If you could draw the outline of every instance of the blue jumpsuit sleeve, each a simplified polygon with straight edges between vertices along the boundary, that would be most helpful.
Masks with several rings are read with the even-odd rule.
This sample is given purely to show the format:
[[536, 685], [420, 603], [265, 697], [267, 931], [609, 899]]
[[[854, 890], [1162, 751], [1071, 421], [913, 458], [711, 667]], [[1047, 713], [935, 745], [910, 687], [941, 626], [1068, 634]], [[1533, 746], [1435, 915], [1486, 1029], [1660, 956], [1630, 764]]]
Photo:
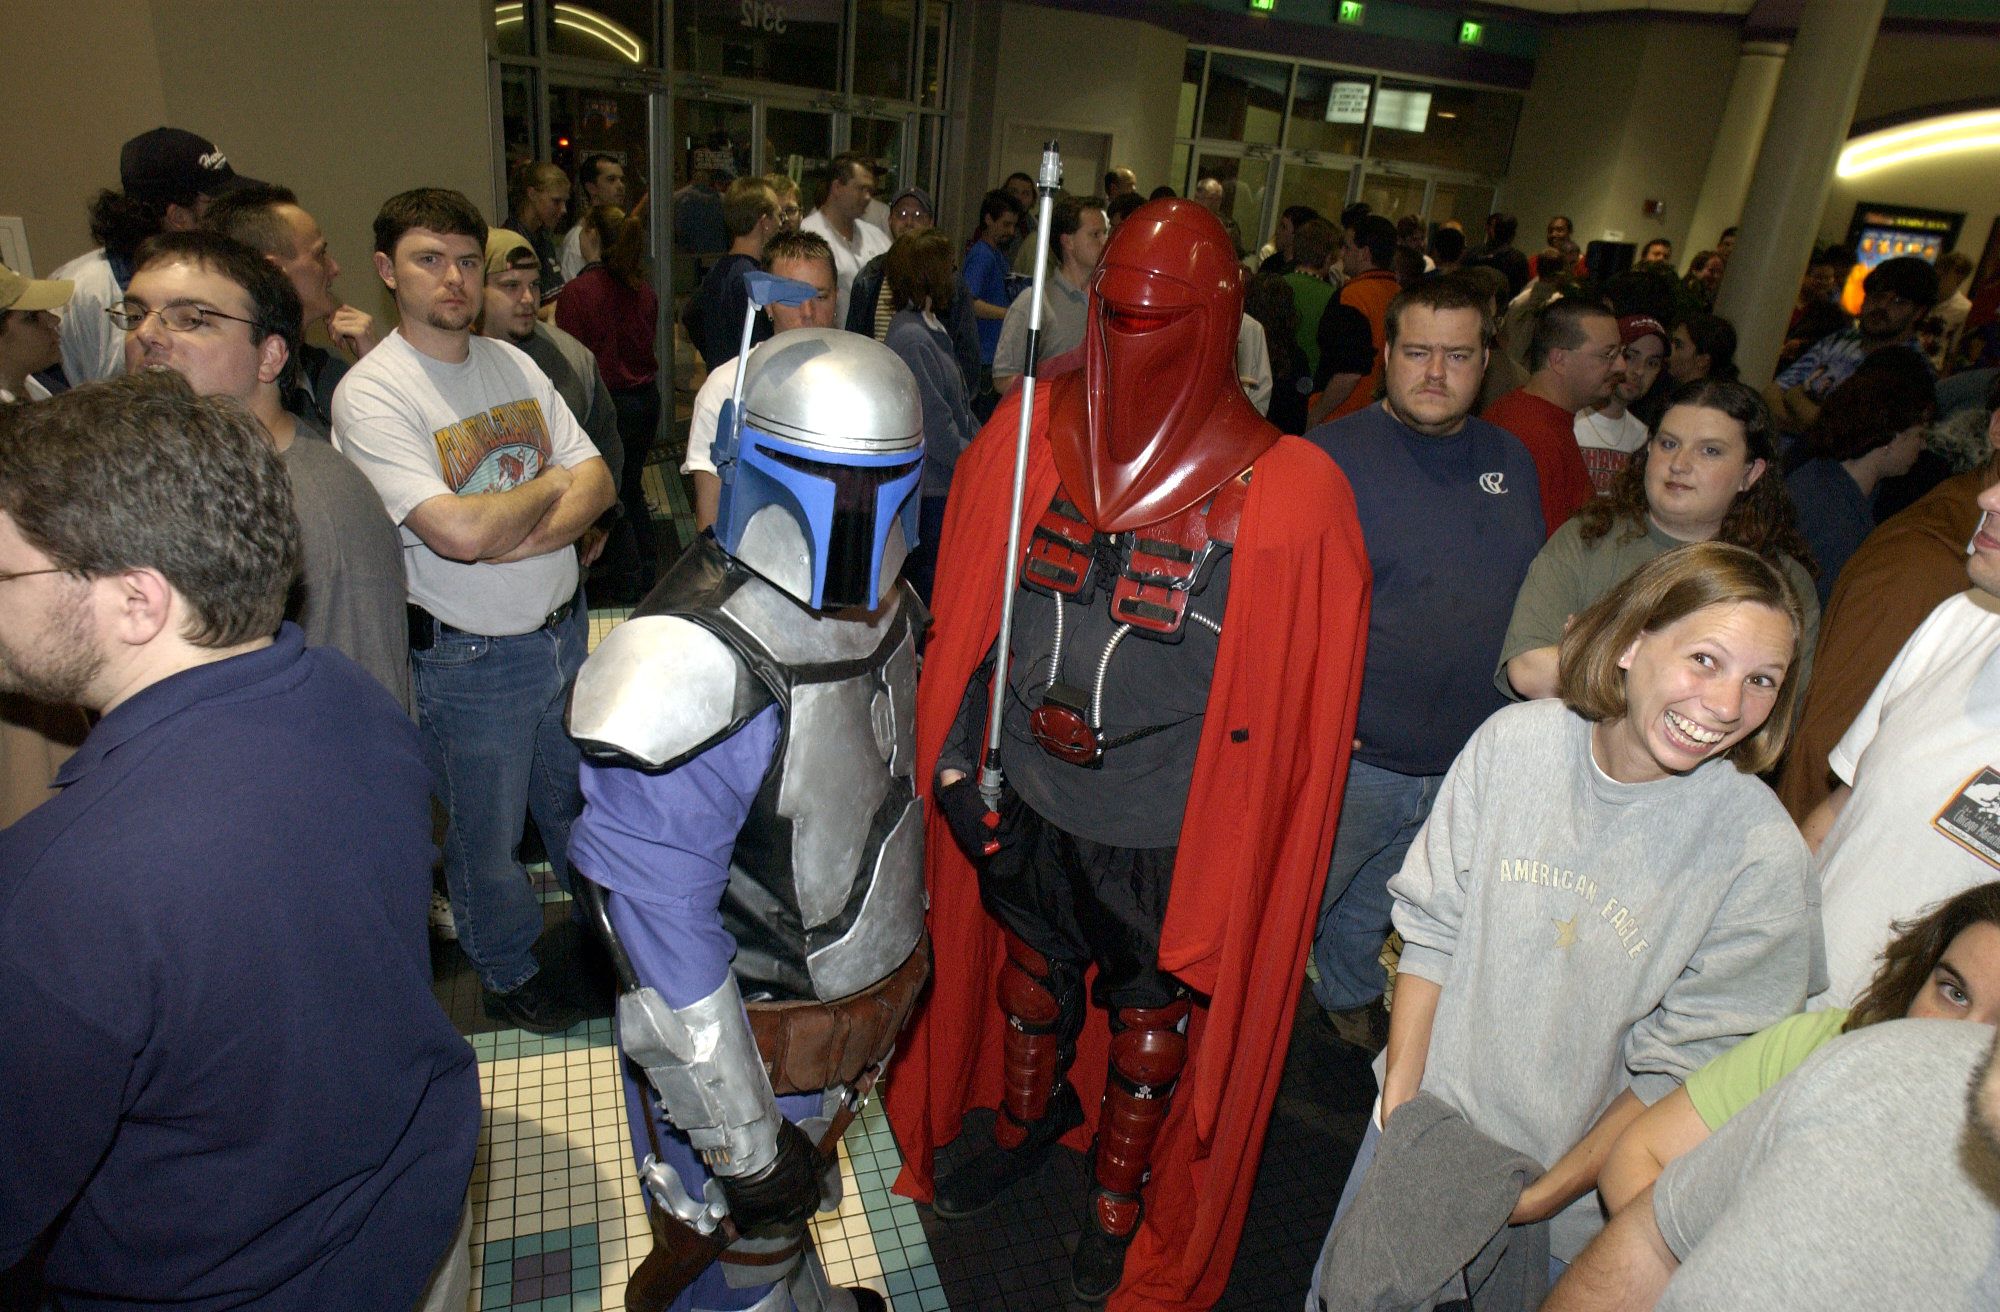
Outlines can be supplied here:
[[581, 872], [618, 896], [611, 900], [614, 926], [642, 981], [658, 990], [671, 1007], [681, 1008], [712, 994], [725, 980], [737, 946], [721, 921], [720, 904], [727, 885], [733, 845], [773, 759], [779, 735], [779, 708], [771, 705], [727, 739], [674, 769], [655, 773], [628, 766], [586, 760], [582, 768], [583, 813], [572, 828], [570, 858]]

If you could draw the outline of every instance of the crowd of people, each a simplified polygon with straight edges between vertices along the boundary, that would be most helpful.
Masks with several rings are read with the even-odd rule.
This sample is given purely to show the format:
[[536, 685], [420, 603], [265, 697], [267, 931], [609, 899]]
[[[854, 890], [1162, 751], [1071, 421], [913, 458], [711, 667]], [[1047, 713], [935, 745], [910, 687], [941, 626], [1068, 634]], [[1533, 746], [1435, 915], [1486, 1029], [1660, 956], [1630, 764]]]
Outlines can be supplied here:
[[[790, 176], [716, 178], [690, 231], [700, 278], [667, 320], [699, 365], [680, 464], [700, 537], [677, 561], [644, 487], [666, 421], [647, 207], [612, 154], [517, 167], [498, 226], [459, 192], [417, 187], [381, 202], [370, 260], [398, 315], [387, 328], [335, 292], [342, 265], [297, 192], [237, 174], [214, 142], [166, 127], [125, 143], [119, 183], [89, 203], [94, 247], [43, 281], [0, 270], [0, 972], [1, 1298], [462, 1308], [478, 1076], [432, 993], [426, 919], [464, 950], [495, 1022], [558, 1034], [609, 1002], [546, 921], [522, 854], [531, 841], [612, 948], [631, 1075], [635, 1158], [660, 1209], [798, 1262], [826, 1128], [916, 1011], [887, 1088], [911, 1191], [953, 1222], [984, 1212], [1063, 1143], [1097, 1146], [1074, 1292], [1212, 1302], [1229, 1270], [1301, 991], [1325, 1042], [1374, 1063], [1380, 1091], [1306, 1293], [1306, 1307], [1991, 1306], [2000, 1224], [2000, 395], [1992, 298], [1969, 298], [1970, 261], [1811, 252], [1775, 378], [1761, 391], [1738, 379], [1736, 329], [1717, 312], [1736, 229], [1679, 267], [1662, 238], [1615, 267], [1557, 214], [1534, 252], [1500, 212], [1474, 243], [1456, 222], [1288, 206], [1260, 248], [1215, 178], [1144, 197], [1130, 168], [1051, 197], [1020, 173], [981, 197], [961, 242], [920, 186], [878, 196], [876, 161], [837, 155], [806, 199]], [[790, 989], [829, 1006], [896, 985], [876, 1056], [787, 1084], [781, 1059], [705, 1067]], [[1026, 378], [1038, 388], [1024, 502], [1006, 499]], [[933, 1163], [974, 1106], [997, 1107], [992, 1135]], [[589, 606], [638, 612], [590, 658]], [[822, 740], [883, 758], [854, 775]]]

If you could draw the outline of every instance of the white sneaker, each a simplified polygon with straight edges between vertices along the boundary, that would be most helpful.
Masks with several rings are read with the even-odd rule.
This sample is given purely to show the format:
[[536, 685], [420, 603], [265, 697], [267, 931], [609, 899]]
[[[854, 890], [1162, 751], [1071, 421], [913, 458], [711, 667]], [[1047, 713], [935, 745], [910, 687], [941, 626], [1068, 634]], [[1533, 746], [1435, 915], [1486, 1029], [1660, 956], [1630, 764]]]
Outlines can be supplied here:
[[457, 941], [458, 934], [450, 901], [447, 895], [434, 890], [431, 898], [429, 918], [430, 931], [435, 936], [446, 941]]

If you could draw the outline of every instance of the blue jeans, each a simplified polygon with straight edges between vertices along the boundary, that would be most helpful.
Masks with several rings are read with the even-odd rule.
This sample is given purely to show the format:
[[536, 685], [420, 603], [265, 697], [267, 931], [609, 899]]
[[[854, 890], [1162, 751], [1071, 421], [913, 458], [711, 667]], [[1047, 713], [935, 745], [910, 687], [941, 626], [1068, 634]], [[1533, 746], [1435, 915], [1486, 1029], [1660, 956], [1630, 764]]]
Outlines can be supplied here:
[[412, 651], [413, 688], [429, 763], [448, 821], [443, 862], [460, 944], [473, 963], [484, 988], [504, 994], [533, 978], [539, 968], [532, 949], [544, 925], [541, 906], [516, 853], [524, 812], [532, 814], [557, 876], [568, 883], [567, 848], [571, 824], [581, 810], [580, 753], [564, 729], [568, 689], [587, 652], [588, 616], [580, 590], [571, 614], [558, 626], [507, 638], [443, 632], [428, 651]]
[[1340, 818], [1312, 947], [1318, 977], [1313, 989], [1319, 1005], [1334, 1012], [1360, 1007], [1384, 994], [1387, 979], [1378, 959], [1392, 922], [1393, 899], [1386, 889], [1434, 803], [1444, 775], [1408, 776], [1353, 760], [1350, 764]]

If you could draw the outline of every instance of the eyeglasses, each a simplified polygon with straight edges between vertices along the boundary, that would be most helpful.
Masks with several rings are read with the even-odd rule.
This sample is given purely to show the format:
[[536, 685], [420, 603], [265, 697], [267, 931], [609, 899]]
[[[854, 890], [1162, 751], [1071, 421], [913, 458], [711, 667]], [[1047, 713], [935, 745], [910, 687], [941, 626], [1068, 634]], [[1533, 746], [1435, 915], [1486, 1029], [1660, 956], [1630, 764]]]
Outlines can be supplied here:
[[0, 570], [0, 583], [9, 582], [19, 578], [51, 574], [63, 574], [73, 572], [63, 568], [46, 568], [33, 570], [8, 572]]
[[794, 204], [781, 207], [778, 212], [780, 218], [790, 218], [795, 219], [801, 217], [803, 213], [802, 206]]
[[191, 303], [179, 302], [155, 309], [133, 306], [128, 303], [105, 308], [106, 314], [124, 331], [137, 331], [151, 316], [158, 315], [167, 330], [179, 333], [190, 332], [202, 326], [211, 318], [227, 320], [255, 326], [255, 321]]

